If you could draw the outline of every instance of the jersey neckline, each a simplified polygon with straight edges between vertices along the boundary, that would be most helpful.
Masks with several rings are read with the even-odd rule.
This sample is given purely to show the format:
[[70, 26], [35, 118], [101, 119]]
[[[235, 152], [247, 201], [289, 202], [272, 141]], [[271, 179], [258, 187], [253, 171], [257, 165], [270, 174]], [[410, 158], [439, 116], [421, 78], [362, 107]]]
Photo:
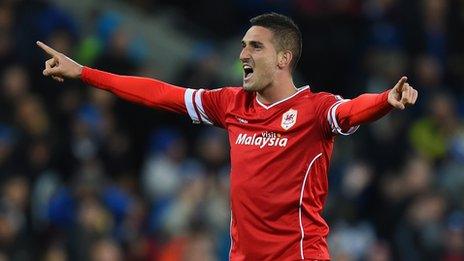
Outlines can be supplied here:
[[305, 85], [305, 86], [298, 88], [296, 93], [292, 94], [292, 95], [281, 100], [275, 102], [269, 105], [266, 105], [259, 101], [256, 94], [255, 98], [256, 102], [262, 107], [267, 110], [275, 106], [293, 98], [293, 97], [297, 96], [297, 95], [305, 90], [309, 89], [309, 85]]

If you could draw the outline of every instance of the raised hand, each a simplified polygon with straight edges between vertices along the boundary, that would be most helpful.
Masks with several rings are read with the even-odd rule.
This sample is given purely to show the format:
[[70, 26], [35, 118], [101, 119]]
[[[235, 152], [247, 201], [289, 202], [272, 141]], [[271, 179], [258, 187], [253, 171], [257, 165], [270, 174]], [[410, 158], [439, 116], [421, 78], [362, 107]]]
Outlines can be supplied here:
[[411, 86], [407, 83], [407, 77], [403, 76], [398, 82], [392, 89], [389, 93], [388, 97], [388, 101], [392, 106], [401, 110], [405, 109], [408, 106], [415, 104], [416, 101], [418, 96], [418, 91], [416, 90]]
[[80, 78], [83, 66], [79, 64], [63, 54], [57, 51], [45, 44], [37, 40], [37, 45], [52, 57], [45, 62], [45, 68], [42, 73], [46, 76], [51, 76], [55, 80], [60, 81], [58, 82], [63, 82], [65, 78], [70, 78], [75, 79]]

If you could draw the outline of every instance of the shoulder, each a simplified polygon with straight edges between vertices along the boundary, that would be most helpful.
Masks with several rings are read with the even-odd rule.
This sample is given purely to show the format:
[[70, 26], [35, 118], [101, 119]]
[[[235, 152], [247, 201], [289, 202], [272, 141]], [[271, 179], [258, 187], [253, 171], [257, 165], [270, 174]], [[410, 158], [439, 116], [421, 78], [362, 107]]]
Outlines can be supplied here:
[[301, 93], [300, 97], [306, 100], [311, 102], [311, 104], [316, 104], [321, 101], [328, 99], [331, 97], [335, 97], [336, 96], [328, 92], [313, 92], [313, 90], [308, 86], [306, 87], [307, 86], [300, 88], [299, 91]]
[[226, 87], [221, 87], [213, 89], [209, 89], [208, 91], [215, 92], [229, 93], [234, 94], [239, 93], [242, 89], [241, 87], [231, 86], [224, 86]]
[[317, 106], [322, 106], [330, 104], [333, 104], [339, 101], [342, 101], [343, 99], [344, 98], [339, 95], [333, 94], [334, 93], [324, 92], [319, 92], [315, 93], [311, 93], [311, 95], [312, 103], [316, 105]]
[[325, 115], [329, 109], [344, 99], [340, 96], [329, 92], [312, 92], [312, 91], [307, 95], [308, 99], [307, 102], [309, 106], [313, 109], [316, 114]]
[[338, 95], [337, 95], [327, 92], [317, 92], [313, 93], [312, 91], [312, 96], [311, 98], [316, 101], [334, 100], [336, 100], [343, 99]]
[[229, 87], [222, 87], [214, 89], [209, 89], [205, 90], [209, 95], [220, 96], [222, 97], [220, 98], [230, 98], [241, 94], [243, 91], [241, 87], [231, 87], [227, 86]]
[[229, 107], [235, 104], [242, 104], [248, 100], [252, 100], [250, 93], [245, 91], [242, 87], [234, 87], [226, 86], [228, 87], [223, 87], [215, 89], [204, 90], [202, 95], [202, 99], [203, 99], [205, 103], [211, 103], [219, 105], [224, 109]]
[[227, 86], [229, 87], [224, 87], [216, 89], [210, 90], [212, 92], [217, 94], [215, 95], [220, 95], [222, 99], [233, 100], [247, 100], [251, 99], [255, 96], [254, 92], [245, 91], [242, 87], [234, 86]]

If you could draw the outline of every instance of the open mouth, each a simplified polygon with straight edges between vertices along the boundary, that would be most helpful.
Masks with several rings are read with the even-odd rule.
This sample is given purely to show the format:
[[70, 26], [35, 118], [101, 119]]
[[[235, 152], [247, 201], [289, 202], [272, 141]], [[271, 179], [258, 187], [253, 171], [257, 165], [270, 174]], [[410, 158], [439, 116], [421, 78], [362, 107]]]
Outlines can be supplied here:
[[243, 66], [244, 72], [244, 80], [246, 81], [250, 79], [251, 79], [251, 78], [253, 74], [253, 68], [249, 65], [245, 65]]

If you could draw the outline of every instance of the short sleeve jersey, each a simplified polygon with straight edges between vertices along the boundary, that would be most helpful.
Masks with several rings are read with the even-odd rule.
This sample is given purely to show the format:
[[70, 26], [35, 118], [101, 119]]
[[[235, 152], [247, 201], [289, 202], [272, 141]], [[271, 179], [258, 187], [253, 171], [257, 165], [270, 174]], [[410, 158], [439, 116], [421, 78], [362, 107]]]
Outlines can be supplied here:
[[230, 198], [231, 204], [231, 243], [230, 260], [282, 260], [329, 259], [327, 240], [329, 228], [321, 215], [328, 191], [328, 169], [336, 134], [348, 135], [357, 130], [356, 126], [345, 132], [339, 127], [335, 116], [338, 105], [346, 101], [339, 96], [323, 92], [313, 93], [307, 85], [301, 88], [292, 96], [270, 105], [266, 105], [259, 102], [254, 92], [249, 92], [237, 87], [229, 87], [213, 90], [201, 90], [187, 89], [184, 96], [187, 112], [194, 122], [214, 125], [226, 129], [229, 135], [231, 162], [230, 180], [231, 184]]

